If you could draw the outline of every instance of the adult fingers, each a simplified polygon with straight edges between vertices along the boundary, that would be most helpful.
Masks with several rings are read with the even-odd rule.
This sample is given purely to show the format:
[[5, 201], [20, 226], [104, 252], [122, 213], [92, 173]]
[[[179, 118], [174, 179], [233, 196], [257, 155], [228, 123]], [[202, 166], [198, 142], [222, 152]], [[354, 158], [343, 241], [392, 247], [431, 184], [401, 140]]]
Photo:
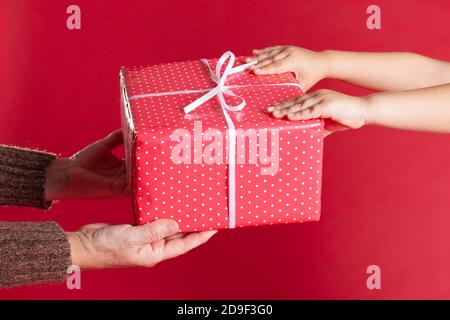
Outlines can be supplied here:
[[181, 238], [178, 238], [167, 241], [164, 249], [163, 256], [163, 260], [170, 259], [185, 253], [207, 242], [211, 237], [218, 232], [214, 230], [212, 231], [206, 231], [188, 234]]
[[110, 134], [105, 138], [97, 142], [104, 144], [107, 148], [112, 150], [113, 149], [123, 144], [123, 136], [122, 131], [123, 130], [119, 129]]
[[95, 230], [109, 226], [109, 224], [103, 223], [95, 223], [93, 224], [86, 225], [82, 227], [81, 227], [80, 231], [84, 232], [90, 230]]
[[167, 241], [171, 240], [185, 237], [188, 233], [182, 232], [175, 234], [171, 236], [165, 238], [166, 242]]
[[177, 233], [179, 229], [178, 225], [175, 221], [166, 219], [159, 219], [147, 224], [140, 226], [134, 227], [130, 234], [130, 240], [135, 243], [143, 245], [151, 243], [160, 240], [162, 240]]

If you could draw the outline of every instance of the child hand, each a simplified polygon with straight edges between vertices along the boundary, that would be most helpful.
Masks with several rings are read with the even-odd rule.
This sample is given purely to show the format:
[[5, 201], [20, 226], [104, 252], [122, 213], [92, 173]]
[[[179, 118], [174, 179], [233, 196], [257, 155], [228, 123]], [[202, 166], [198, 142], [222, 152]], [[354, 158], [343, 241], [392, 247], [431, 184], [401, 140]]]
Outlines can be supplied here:
[[302, 48], [293, 46], [277, 46], [253, 51], [255, 58], [248, 58], [247, 63], [256, 60], [259, 62], [251, 68], [255, 74], [268, 74], [290, 72], [294, 73], [301, 86], [303, 91], [305, 92], [322, 79], [326, 78], [327, 72], [326, 60], [323, 52], [317, 52]]
[[276, 105], [269, 107], [268, 110], [275, 118], [282, 118], [286, 116], [289, 120], [305, 120], [317, 118], [325, 118], [325, 134], [326, 136], [334, 132], [350, 129], [356, 129], [361, 127], [367, 123], [368, 102], [368, 98], [364, 97], [356, 97], [343, 94], [329, 90], [321, 90], [308, 94], [306, 94], [300, 97], [284, 101]]

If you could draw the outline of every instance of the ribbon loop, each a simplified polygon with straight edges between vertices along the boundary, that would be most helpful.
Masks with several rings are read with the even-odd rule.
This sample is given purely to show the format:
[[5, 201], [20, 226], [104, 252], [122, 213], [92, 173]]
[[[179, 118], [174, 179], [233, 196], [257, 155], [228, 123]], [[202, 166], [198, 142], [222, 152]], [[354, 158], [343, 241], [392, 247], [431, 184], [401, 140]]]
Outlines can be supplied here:
[[[217, 86], [190, 104], [184, 107], [184, 112], [189, 113], [197, 108], [215, 96], [217, 96], [220, 104], [223, 109], [234, 112], [242, 110], [246, 105], [245, 99], [234, 94], [230, 88], [227, 88], [225, 84], [229, 76], [236, 73], [241, 72], [245, 70], [257, 62], [253, 62], [235, 67], [234, 64], [236, 59], [234, 54], [230, 51], [226, 51], [217, 61], [215, 73], [212, 70], [207, 60], [203, 58], [202, 62], [206, 64], [210, 72], [211, 79], [217, 84]], [[241, 98], [241, 103], [236, 106], [231, 106], [226, 103], [225, 95]], [[221, 72], [224, 65], [226, 66], [223, 72]]]

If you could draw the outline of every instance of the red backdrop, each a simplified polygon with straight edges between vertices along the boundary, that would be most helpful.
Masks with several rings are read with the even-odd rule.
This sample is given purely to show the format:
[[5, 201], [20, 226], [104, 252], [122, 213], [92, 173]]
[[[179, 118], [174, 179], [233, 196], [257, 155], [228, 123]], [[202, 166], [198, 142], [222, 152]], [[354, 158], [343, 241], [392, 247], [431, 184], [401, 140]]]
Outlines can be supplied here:
[[[218, 56], [228, 49], [240, 54], [249, 54], [252, 49], [278, 44], [294, 44], [314, 49], [375, 50], [409, 50], [450, 61], [450, 1], [316, 1], [283, 0], [277, 1], [185, 1], [169, 0], [149, 1], [103, 0], [49, 1], [0, 0], [0, 143], [43, 148], [67, 156], [120, 126], [118, 72], [121, 65], [147, 64]], [[449, 201], [450, 161], [449, 136], [368, 127], [357, 131], [336, 134], [325, 140], [322, 219], [319, 223], [255, 228], [221, 232], [206, 245], [185, 256], [163, 263], [152, 269], [114, 270], [82, 272], [82, 289], [69, 291], [64, 284], [0, 290], [0, 298], [263, 298], [271, 299], [334, 298], [450, 298]], [[132, 223], [131, 202], [126, 200], [68, 201], [58, 203], [49, 213], [23, 208], [1, 208], [1, 220], [56, 220], [69, 231], [91, 222]], [[82, 8], [82, 28], [79, 32], [66, 29], [66, 7], [74, 2]], [[371, 3], [380, 5], [382, 13], [382, 29], [374, 32], [366, 28], [366, 9]], [[372, 264], [380, 265], [382, 274], [382, 290], [368, 290], [366, 286], [366, 267]], [[358, 95], [368, 91], [334, 81], [324, 81], [319, 86]]]

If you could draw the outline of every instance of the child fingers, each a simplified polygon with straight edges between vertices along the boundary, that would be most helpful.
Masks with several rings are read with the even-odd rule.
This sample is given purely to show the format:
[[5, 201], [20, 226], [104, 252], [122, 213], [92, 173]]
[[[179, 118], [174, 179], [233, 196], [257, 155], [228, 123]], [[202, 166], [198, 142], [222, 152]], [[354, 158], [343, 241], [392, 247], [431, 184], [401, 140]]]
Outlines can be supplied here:
[[[308, 110], [319, 103], [320, 103], [321, 99], [318, 95], [312, 94], [307, 96], [308, 97], [302, 96], [299, 100], [299, 102], [287, 109], [288, 114], [304, 111]], [[306, 97], [303, 99], [301, 98]]]
[[282, 46], [271, 46], [273, 47], [268, 47], [261, 49], [254, 49], [253, 52], [254, 55], [258, 55], [264, 53], [278, 49], [282, 48], [280, 47]]
[[273, 112], [273, 116], [277, 118], [282, 118], [282, 117], [300, 113], [303, 115], [309, 114], [311, 109], [316, 105], [320, 103], [320, 97], [315, 94], [307, 94], [298, 99], [292, 104], [286, 104], [283, 109], [275, 110]]
[[296, 103], [298, 98], [294, 98], [290, 99], [283, 101], [282, 102], [269, 107], [268, 107], [267, 111], [272, 112], [282, 110], [287, 108], [295, 104]]
[[286, 50], [282, 49], [274, 49], [274, 50], [257, 55], [252, 59], [248, 59], [248, 61], [255, 60], [255, 58], [258, 62], [257, 64], [253, 66], [253, 70], [254, 69], [260, 68], [275, 61], [277, 61], [283, 59], [288, 56], [288, 52]]
[[292, 107], [294, 105], [298, 104], [302, 105], [305, 101], [312, 99], [312, 98], [317, 96], [317, 92], [313, 92], [313, 93], [304, 94], [303, 96], [286, 100], [274, 105], [269, 107], [268, 110], [270, 112], [276, 111]]
[[258, 55], [255, 57], [258, 62], [258, 63], [253, 66], [253, 69], [261, 68], [263, 66], [267, 64], [272, 62], [274, 57], [281, 52], [278, 50], [274, 50], [272, 51]]
[[263, 52], [255, 55], [253, 59], [255, 59], [259, 62], [260, 62], [280, 52], [280, 49], [271, 49], [273, 50]]
[[288, 52], [284, 51], [274, 50], [276, 51], [272, 51], [270, 55], [263, 59], [258, 59], [259, 62], [266, 62], [266, 64], [269, 63], [275, 62], [283, 59], [287, 57], [288, 56]]
[[319, 103], [309, 108], [300, 110], [300, 111], [288, 114], [287, 117], [290, 120], [307, 120], [319, 118], [323, 117], [323, 109]]
[[270, 62], [266, 63], [260, 67], [258, 67], [254, 68], [253, 72], [256, 74], [261, 74], [259, 75], [266, 74], [281, 73], [286, 72], [286, 70], [282, 62], [277, 61], [275, 62]]
[[262, 62], [255, 65], [253, 69], [255, 73], [261, 74], [280, 73], [285, 72], [287, 71], [286, 66], [285, 60], [288, 56], [288, 54], [284, 52], [280, 52], [274, 56], [265, 60]]

